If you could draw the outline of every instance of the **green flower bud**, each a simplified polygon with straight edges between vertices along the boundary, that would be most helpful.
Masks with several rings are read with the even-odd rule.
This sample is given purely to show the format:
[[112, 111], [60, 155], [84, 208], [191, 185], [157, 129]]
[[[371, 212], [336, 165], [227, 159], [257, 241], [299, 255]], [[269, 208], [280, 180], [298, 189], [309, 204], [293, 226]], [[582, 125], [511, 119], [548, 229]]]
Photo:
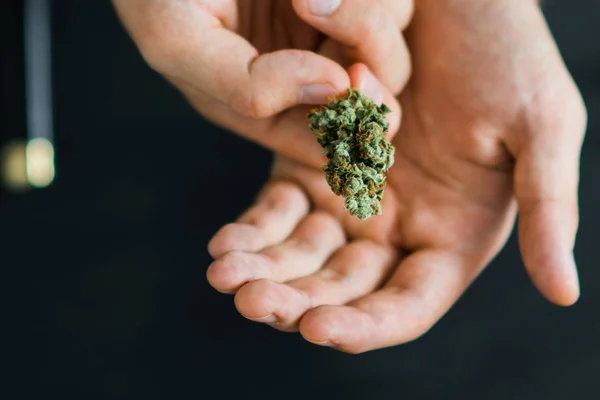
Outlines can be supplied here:
[[330, 103], [309, 113], [308, 117], [310, 130], [317, 136], [318, 143], [323, 147], [323, 153], [328, 159], [328, 163], [323, 168], [327, 182], [335, 194], [345, 196], [345, 209], [352, 215], [364, 220], [381, 213], [381, 205], [387, 170], [393, 165], [395, 149], [385, 137], [389, 124], [386, 116], [391, 110], [384, 104], [377, 106], [373, 101], [355, 89], [349, 89], [345, 98]]

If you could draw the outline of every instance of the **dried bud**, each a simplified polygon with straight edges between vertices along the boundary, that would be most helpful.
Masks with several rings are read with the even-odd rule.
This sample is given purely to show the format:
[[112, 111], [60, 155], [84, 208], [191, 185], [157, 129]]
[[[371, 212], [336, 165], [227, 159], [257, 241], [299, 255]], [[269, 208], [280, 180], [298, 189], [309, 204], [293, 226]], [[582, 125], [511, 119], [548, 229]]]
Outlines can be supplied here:
[[355, 89], [349, 89], [345, 98], [334, 101], [309, 113], [308, 117], [310, 130], [317, 136], [318, 143], [323, 147], [323, 154], [328, 158], [328, 162], [323, 168], [328, 183], [334, 194], [345, 196], [345, 209], [362, 220], [381, 213], [381, 201], [385, 184], [387, 170], [391, 167], [394, 161], [394, 146], [385, 138], [384, 133], [388, 131], [388, 121], [385, 115], [391, 111], [385, 104], [378, 106], [370, 99]]

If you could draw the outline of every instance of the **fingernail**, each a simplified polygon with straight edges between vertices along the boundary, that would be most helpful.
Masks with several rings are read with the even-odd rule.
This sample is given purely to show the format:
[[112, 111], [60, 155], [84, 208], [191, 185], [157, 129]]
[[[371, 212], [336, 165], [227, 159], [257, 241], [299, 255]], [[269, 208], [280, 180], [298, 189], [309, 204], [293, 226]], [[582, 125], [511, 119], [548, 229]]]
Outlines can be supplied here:
[[278, 322], [278, 318], [274, 315], [272, 314], [267, 316], [259, 318], [253, 318], [245, 317], [255, 322], [266, 323], [274, 323]]
[[380, 104], [383, 100], [383, 93], [381, 85], [374, 75], [370, 71], [366, 73], [361, 85], [361, 89], [362, 93], [371, 98], [376, 104]]
[[331, 347], [335, 346], [335, 343], [329, 340], [321, 341], [316, 341], [306, 338], [307, 341], [314, 344], [326, 347]]
[[307, 0], [307, 7], [312, 14], [320, 16], [326, 16], [331, 14], [341, 5], [341, 0]]
[[330, 98], [335, 97], [339, 94], [331, 85], [327, 84], [313, 84], [302, 87], [299, 93], [299, 97], [298, 102], [301, 104], [325, 104], [329, 102]]

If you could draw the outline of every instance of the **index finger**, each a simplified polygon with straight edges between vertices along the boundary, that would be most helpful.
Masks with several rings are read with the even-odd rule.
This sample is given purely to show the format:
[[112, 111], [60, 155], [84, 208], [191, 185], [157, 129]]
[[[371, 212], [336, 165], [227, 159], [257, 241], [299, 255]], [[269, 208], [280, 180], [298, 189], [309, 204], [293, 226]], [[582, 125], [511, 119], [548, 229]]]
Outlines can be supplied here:
[[179, 2], [140, 0], [114, 0], [120, 16], [145, 59], [152, 68], [175, 81], [182, 81], [208, 97], [227, 105], [240, 114], [256, 118], [268, 117], [297, 104], [321, 104], [327, 102], [328, 98], [342, 94], [349, 84], [348, 75], [340, 65], [324, 57], [308, 51], [284, 50], [259, 55], [256, 49], [245, 39], [225, 27], [218, 16], [194, 2]]
[[400, 9], [407, 8], [405, 14], [409, 12], [408, 7], [403, 5], [409, 0], [395, 0], [397, 5], [389, 7], [386, 0], [381, 3], [377, 1], [351, 0], [318, 1], [310, 0], [293, 0], [293, 5], [300, 18], [329, 36], [341, 45], [342, 54], [352, 61], [365, 63], [375, 74], [381, 82], [395, 94], [400, 93], [409, 78], [411, 69], [409, 52], [398, 25], [400, 18], [394, 14]]

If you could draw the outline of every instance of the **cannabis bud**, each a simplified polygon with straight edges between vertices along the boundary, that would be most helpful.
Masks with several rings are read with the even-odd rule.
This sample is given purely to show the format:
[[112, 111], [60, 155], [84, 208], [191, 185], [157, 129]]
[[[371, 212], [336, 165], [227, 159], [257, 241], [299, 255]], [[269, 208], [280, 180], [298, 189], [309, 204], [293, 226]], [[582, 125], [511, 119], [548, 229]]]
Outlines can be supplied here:
[[385, 138], [384, 133], [388, 131], [388, 121], [385, 115], [391, 111], [385, 104], [378, 106], [370, 99], [355, 89], [349, 89], [345, 98], [333, 101], [327, 105], [312, 111], [308, 114], [309, 126], [312, 132], [317, 136], [319, 144], [323, 147], [323, 153], [328, 159], [328, 163], [323, 166], [327, 181], [334, 194], [345, 196], [345, 209], [362, 220], [366, 220], [373, 215], [381, 215], [381, 204], [387, 171], [394, 162], [394, 146]]

